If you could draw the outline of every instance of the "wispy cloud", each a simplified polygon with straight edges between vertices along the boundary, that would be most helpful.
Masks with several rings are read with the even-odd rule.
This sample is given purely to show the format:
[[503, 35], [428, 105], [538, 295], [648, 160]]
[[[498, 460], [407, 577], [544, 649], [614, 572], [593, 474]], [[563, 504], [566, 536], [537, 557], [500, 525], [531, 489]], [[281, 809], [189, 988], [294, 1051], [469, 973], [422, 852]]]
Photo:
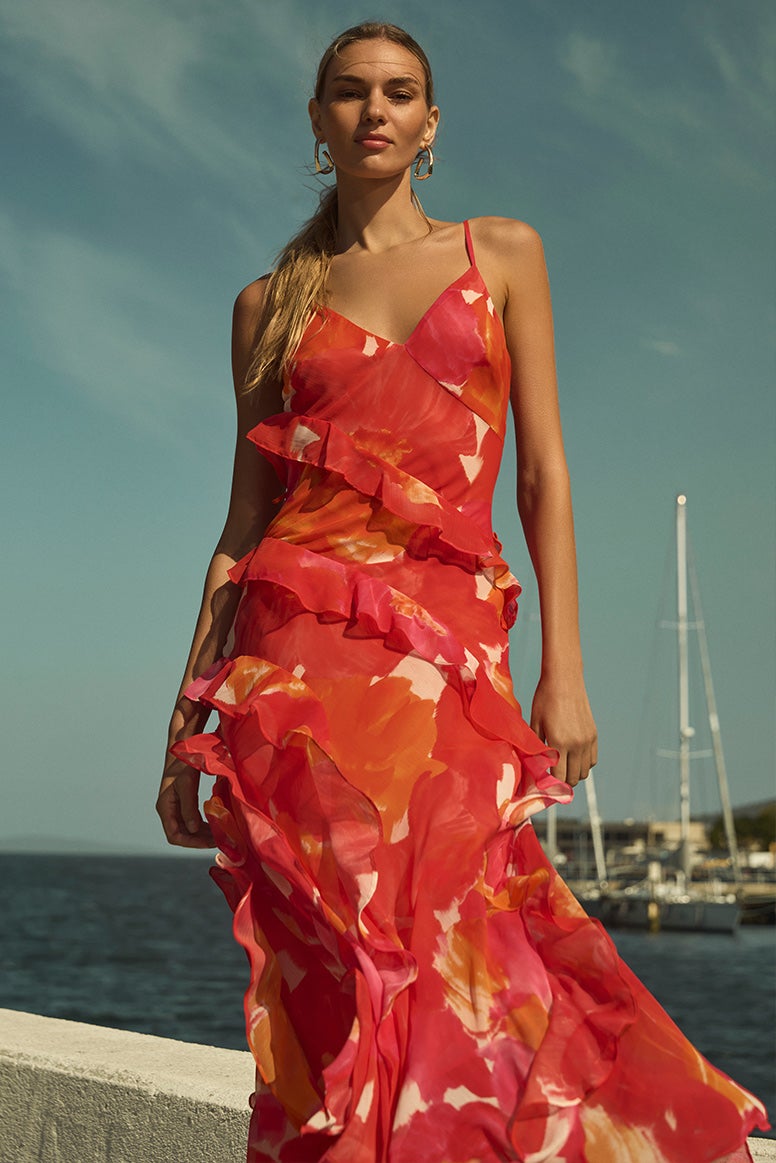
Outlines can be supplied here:
[[168, 336], [173, 329], [183, 337], [193, 330], [181, 288], [172, 286], [137, 259], [114, 249], [96, 246], [72, 234], [31, 226], [21, 226], [0, 208], [0, 271], [11, 292], [5, 310], [7, 323], [15, 313], [15, 325], [28, 337], [24, 347], [33, 353], [58, 391], [70, 387], [95, 405], [148, 434], [174, 439], [176, 413], [184, 401], [193, 401], [202, 389], [203, 371], [196, 366], [196, 358], [171, 349]]
[[617, 58], [619, 54], [616, 47], [602, 40], [580, 32], [571, 32], [562, 44], [559, 55], [561, 64], [577, 81], [585, 94], [598, 94], [608, 87], [618, 70]]
[[743, 38], [739, 11], [734, 8], [727, 10], [720, 6], [709, 6], [703, 10], [698, 26], [700, 43], [709, 61], [717, 72], [731, 98], [744, 104], [760, 122], [773, 126], [776, 122], [776, 8], [770, 3], [761, 6], [756, 36]]
[[[0, 0], [0, 17], [9, 49], [0, 60], [0, 67], [37, 111], [82, 147], [109, 158], [130, 150], [167, 168], [179, 158], [232, 177], [235, 182], [253, 190], [277, 178], [289, 163], [279, 156], [276, 128], [279, 101], [299, 100], [288, 76], [300, 79], [311, 49], [290, 25], [293, 14], [277, 1], [255, 6], [236, 0], [229, 9], [229, 20], [214, 23], [212, 7], [194, 0], [186, 8], [139, 0], [126, 4], [107, 4], [100, 0], [34, 0], [28, 3]], [[251, 57], [250, 44], [261, 50], [261, 67]], [[279, 74], [285, 75], [285, 86], [273, 84]]]
[[[776, 82], [773, 65], [776, 36], [776, 11], [762, 6], [762, 17], [755, 27], [751, 20], [735, 35], [721, 25], [720, 7], [701, 6], [686, 20], [687, 52], [704, 67], [679, 71], [671, 67], [671, 58], [647, 54], [644, 61], [633, 55], [633, 38], [628, 45], [610, 33], [597, 35], [576, 30], [559, 33], [557, 60], [572, 84], [565, 99], [576, 116], [624, 140], [629, 146], [664, 166], [705, 172], [741, 186], [764, 189], [773, 181], [763, 143], [773, 126], [776, 112]], [[703, 76], [717, 78], [717, 82], [703, 82]]]
[[678, 357], [682, 355], [682, 349], [676, 341], [668, 339], [656, 337], [648, 337], [641, 340], [642, 346], [643, 347], [665, 357]]

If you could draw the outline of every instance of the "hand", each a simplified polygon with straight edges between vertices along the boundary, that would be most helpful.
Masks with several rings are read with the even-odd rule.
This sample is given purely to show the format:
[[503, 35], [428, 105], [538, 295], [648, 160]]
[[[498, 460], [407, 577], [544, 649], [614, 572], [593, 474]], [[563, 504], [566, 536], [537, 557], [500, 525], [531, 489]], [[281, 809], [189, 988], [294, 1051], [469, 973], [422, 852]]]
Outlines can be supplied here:
[[597, 733], [583, 681], [570, 684], [542, 678], [537, 687], [532, 706], [530, 726], [542, 740], [559, 752], [559, 761], [551, 770], [553, 775], [574, 787], [582, 779], [586, 778], [597, 761]]
[[199, 773], [179, 760], [170, 758], [165, 768], [156, 805], [168, 842], [174, 845], [191, 848], [209, 848], [216, 847], [209, 825], [200, 813], [198, 799]]

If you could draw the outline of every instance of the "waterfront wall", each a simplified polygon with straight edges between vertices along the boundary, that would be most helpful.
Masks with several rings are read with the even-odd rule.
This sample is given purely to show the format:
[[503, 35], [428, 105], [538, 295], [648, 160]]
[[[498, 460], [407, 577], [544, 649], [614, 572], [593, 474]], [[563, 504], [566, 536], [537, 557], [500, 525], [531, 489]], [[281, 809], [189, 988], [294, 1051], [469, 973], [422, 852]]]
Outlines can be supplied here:
[[[206, 1159], [209, 1163], [244, 1163], [248, 1121], [248, 1097], [253, 1088], [253, 1061], [250, 1054], [0, 1009], [0, 1163], [189, 1163]], [[776, 1161], [776, 1141], [753, 1139], [749, 1144], [756, 1162]]]
[[203, 1159], [211, 1163], [244, 1163], [249, 1115], [248, 1098], [254, 1087], [254, 1069], [251, 1054], [0, 1009], [0, 1163], [192, 1163]]

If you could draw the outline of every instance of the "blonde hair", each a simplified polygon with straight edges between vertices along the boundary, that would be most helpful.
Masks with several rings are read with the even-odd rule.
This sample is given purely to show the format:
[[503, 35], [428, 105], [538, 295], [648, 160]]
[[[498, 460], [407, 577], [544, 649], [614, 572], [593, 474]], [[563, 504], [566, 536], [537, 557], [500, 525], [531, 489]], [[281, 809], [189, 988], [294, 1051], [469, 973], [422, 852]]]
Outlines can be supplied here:
[[[274, 270], [268, 280], [257, 326], [257, 339], [245, 383], [246, 390], [252, 390], [265, 382], [280, 381], [298, 346], [313, 310], [324, 305], [326, 283], [337, 240], [337, 185], [323, 190], [317, 211], [279, 253]], [[420, 45], [404, 30], [393, 24], [378, 22], [365, 22], [348, 29], [333, 40], [322, 56], [316, 76], [315, 98], [321, 100], [329, 64], [342, 50], [359, 41], [379, 39], [388, 40], [406, 49], [418, 59], [425, 73], [425, 99], [429, 108], [433, 103], [433, 82], [429, 60]], [[425, 218], [422, 208], [413, 190], [413, 202]]]

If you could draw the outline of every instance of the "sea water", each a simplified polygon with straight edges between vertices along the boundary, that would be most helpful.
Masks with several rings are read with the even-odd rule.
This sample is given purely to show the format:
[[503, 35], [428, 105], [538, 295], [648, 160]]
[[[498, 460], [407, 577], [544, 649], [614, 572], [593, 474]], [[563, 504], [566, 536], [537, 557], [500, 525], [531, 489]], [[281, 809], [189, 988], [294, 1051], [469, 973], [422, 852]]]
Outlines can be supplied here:
[[[0, 854], [3, 905], [0, 914], [0, 1007], [236, 1049], [245, 1048], [242, 997], [247, 981], [247, 959], [231, 935], [231, 915], [222, 894], [208, 876], [208, 860], [201, 857], [144, 857]], [[700, 1051], [713, 1063], [767, 1102], [773, 1122], [776, 1111], [776, 1073], [774, 1066], [776, 927], [742, 927], [736, 935], [613, 932], [618, 951]]]

